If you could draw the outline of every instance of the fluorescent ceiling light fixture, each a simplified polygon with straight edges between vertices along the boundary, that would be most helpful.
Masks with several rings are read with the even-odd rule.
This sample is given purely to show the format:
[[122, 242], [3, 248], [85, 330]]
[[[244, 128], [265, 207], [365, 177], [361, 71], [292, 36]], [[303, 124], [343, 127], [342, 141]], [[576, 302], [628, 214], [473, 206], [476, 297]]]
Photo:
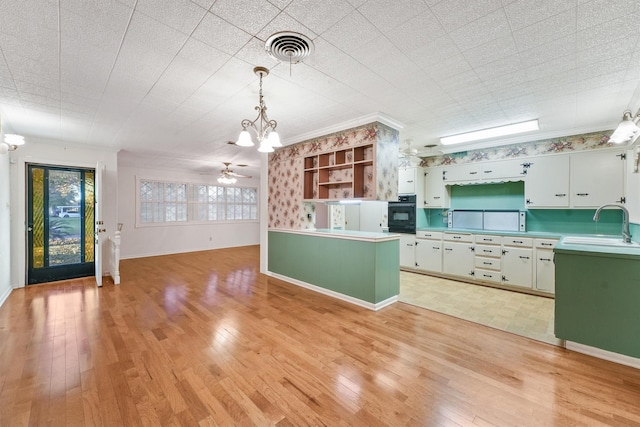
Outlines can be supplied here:
[[473, 141], [499, 137], [538, 130], [539, 129], [538, 120], [534, 120], [518, 123], [492, 128], [464, 133], [440, 138], [441, 144], [444, 145], [450, 145]]

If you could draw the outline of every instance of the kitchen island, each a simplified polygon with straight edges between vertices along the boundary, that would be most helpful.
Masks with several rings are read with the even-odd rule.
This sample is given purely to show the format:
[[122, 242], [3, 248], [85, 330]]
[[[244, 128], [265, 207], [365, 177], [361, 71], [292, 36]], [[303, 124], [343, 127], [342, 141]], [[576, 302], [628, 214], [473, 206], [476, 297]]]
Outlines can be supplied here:
[[341, 230], [304, 230], [270, 229], [268, 233], [268, 269], [271, 276], [374, 310], [378, 310], [397, 301], [399, 290], [399, 235], [395, 234]]
[[580, 244], [567, 244], [565, 238], [554, 248], [556, 271], [555, 329], [556, 337], [567, 340], [567, 348], [640, 368], [640, 248], [631, 246], [625, 247], [603, 246]]

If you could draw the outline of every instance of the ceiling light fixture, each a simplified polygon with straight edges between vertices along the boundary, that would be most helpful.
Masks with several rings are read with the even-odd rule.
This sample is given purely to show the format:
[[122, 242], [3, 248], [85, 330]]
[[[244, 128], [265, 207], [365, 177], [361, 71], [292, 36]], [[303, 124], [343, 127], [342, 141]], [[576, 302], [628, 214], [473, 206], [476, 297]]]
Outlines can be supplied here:
[[23, 136], [15, 134], [5, 134], [4, 139], [0, 144], [0, 154], [5, 154], [9, 151], [14, 151], [20, 146], [24, 145], [25, 141]]
[[262, 87], [262, 81], [263, 77], [269, 74], [269, 70], [264, 67], [258, 66], [253, 69], [255, 74], [259, 76], [260, 81], [259, 86], [259, 104], [255, 108], [258, 112], [258, 116], [253, 121], [246, 119], [242, 120], [241, 125], [243, 129], [240, 134], [236, 145], [246, 147], [255, 146], [247, 129], [250, 128], [255, 132], [259, 145], [258, 152], [273, 152], [275, 147], [282, 147], [279, 136], [275, 130], [277, 123], [275, 120], [269, 120], [266, 112], [267, 108], [263, 98]]
[[237, 179], [233, 177], [225, 176], [220, 176], [217, 180], [218, 183], [225, 184], [235, 184], [237, 181]]
[[630, 110], [624, 111], [622, 120], [617, 127], [614, 132], [609, 138], [609, 142], [617, 144], [621, 144], [626, 142], [631, 141], [635, 138], [640, 130], [637, 124], [640, 120], [640, 109], [636, 115], [637, 116], [633, 116]]
[[486, 139], [511, 135], [526, 132], [538, 130], [539, 128], [538, 119], [523, 122], [492, 128], [464, 133], [440, 138], [441, 144], [444, 145], [450, 145]]

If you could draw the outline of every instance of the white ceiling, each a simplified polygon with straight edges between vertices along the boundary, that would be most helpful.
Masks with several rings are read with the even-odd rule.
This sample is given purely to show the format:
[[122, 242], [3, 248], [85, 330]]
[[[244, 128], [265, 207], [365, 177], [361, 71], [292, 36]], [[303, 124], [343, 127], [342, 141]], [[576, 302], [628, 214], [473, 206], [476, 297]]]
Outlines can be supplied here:
[[[528, 139], [614, 128], [626, 108], [637, 107], [640, 76], [640, 1], [634, 0], [309, 0], [8, 0], [0, 3], [0, 111], [5, 132], [81, 144], [122, 149], [122, 162], [199, 170], [204, 167], [221, 167], [221, 161], [259, 165], [257, 150], [226, 144], [239, 134], [241, 119], [254, 119], [259, 81], [251, 69], [260, 64], [272, 70], [264, 80], [264, 94], [270, 118], [278, 121], [278, 130], [284, 142], [295, 142], [304, 134], [379, 111], [405, 124], [400, 138], [412, 140], [415, 147], [437, 142], [440, 136], [538, 118], [542, 130]], [[304, 63], [291, 66], [272, 60], [264, 51], [264, 40], [278, 31], [299, 31], [313, 40], [316, 51]]]

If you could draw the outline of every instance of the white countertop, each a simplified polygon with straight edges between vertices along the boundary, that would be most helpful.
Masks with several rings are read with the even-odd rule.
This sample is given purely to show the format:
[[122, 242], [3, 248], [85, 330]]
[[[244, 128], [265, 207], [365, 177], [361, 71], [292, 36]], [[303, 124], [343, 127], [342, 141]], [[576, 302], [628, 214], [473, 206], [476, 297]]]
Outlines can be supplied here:
[[323, 229], [291, 229], [269, 228], [269, 232], [280, 232], [294, 234], [308, 235], [329, 238], [375, 242], [379, 242], [397, 240], [401, 237], [399, 234], [392, 233], [372, 232], [349, 230]]

